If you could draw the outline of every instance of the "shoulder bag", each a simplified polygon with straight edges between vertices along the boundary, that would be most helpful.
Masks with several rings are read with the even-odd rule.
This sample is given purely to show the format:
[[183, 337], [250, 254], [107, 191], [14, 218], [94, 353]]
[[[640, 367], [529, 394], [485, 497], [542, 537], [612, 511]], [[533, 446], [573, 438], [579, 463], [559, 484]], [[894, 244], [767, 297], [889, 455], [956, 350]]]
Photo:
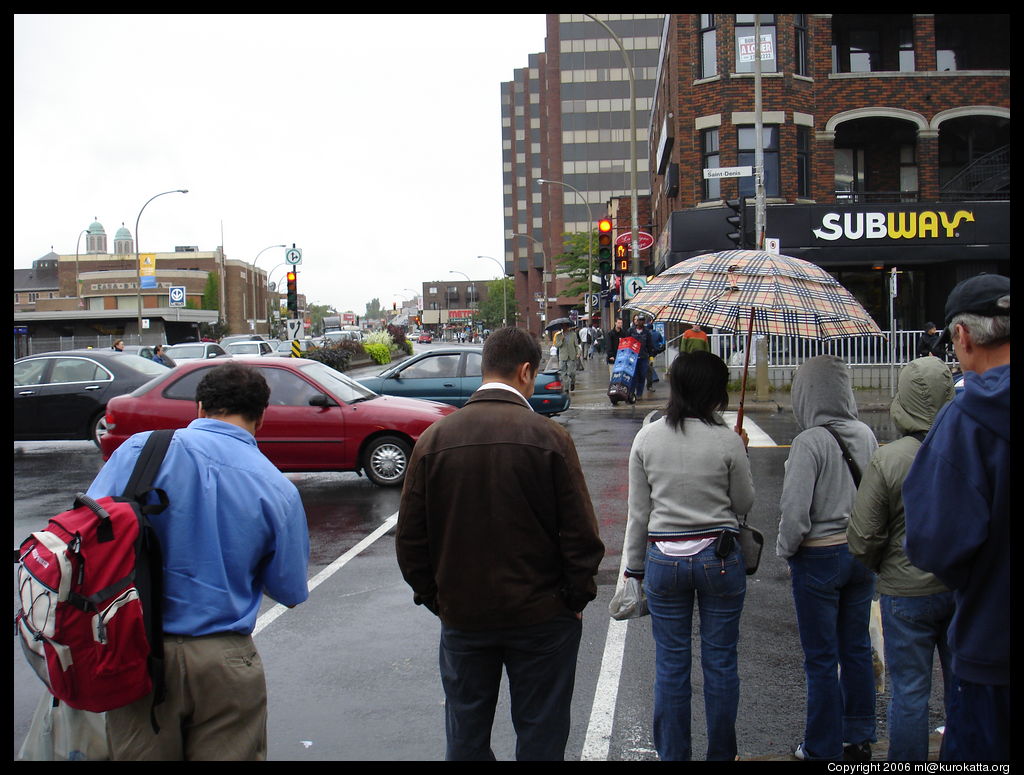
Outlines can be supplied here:
[[747, 575], [753, 575], [758, 568], [764, 541], [763, 533], [748, 524], [747, 518], [745, 514], [743, 520], [739, 525], [738, 539]]

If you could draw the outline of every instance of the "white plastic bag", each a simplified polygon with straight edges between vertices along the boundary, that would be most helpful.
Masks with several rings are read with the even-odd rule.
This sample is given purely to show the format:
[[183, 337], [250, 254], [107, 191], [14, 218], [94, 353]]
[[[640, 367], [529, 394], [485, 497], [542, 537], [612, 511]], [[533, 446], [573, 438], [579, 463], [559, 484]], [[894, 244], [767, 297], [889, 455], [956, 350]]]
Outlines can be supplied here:
[[885, 674], [884, 643], [881, 619], [880, 600], [872, 600], [869, 624], [869, 632], [872, 649], [872, 660], [875, 679], [876, 692], [881, 693], [885, 692]]
[[626, 577], [616, 590], [609, 605], [609, 612], [612, 618], [619, 620], [641, 617], [649, 613], [646, 600], [641, 581], [634, 577]]
[[104, 761], [110, 759], [105, 727], [105, 714], [74, 709], [61, 700], [54, 707], [54, 697], [45, 689], [33, 716], [32, 723], [19, 752], [18, 760], [29, 761]]

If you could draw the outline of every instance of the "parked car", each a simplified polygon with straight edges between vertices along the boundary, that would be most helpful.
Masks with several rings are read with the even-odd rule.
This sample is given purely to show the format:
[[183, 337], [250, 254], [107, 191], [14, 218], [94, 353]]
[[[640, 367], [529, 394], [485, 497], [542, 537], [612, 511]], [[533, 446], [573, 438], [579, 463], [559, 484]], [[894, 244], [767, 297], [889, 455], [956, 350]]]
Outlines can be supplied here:
[[186, 343], [178, 344], [165, 348], [166, 353], [178, 364], [194, 360], [200, 360], [230, 356], [220, 344], [212, 342], [199, 342], [197, 343]]
[[264, 356], [272, 354], [273, 350], [272, 346], [266, 341], [261, 340], [257, 341], [237, 341], [227, 344], [224, 348], [230, 356], [235, 356], [247, 355]]
[[[446, 348], [425, 352], [387, 368], [375, 377], [360, 378], [358, 382], [379, 394], [432, 400], [460, 407], [466, 403], [472, 394], [482, 383], [482, 347]], [[564, 393], [557, 371], [539, 371], [535, 382], [534, 393], [529, 402], [536, 412], [547, 415], [555, 415], [567, 410], [571, 403], [568, 391]]]
[[152, 360], [154, 353], [154, 345], [123, 345], [123, 353], [136, 355], [145, 359]]
[[[255, 438], [262, 452], [282, 471], [361, 471], [378, 486], [401, 486], [413, 446], [428, 425], [456, 410], [450, 405], [379, 395], [341, 373], [319, 362], [298, 358], [268, 358], [244, 356], [237, 359], [259, 368], [271, 388], [270, 402]], [[220, 359], [188, 361], [130, 394], [116, 398], [107, 404], [107, 432], [100, 445], [105, 460], [132, 434], [145, 430], [184, 427], [196, 417], [195, 391], [204, 374], [223, 363]]]
[[364, 339], [361, 331], [354, 329], [347, 329], [345, 330], [334, 330], [325, 332], [320, 346], [330, 346], [346, 340], [351, 341], [360, 342]]
[[432, 335], [428, 332], [421, 332], [418, 337], [417, 340], [418, 343], [432, 343]]
[[[272, 355], [279, 357], [291, 357], [292, 340], [283, 340], [275, 343], [275, 348]], [[310, 351], [317, 349], [317, 346], [313, 339], [308, 337], [298, 339], [300, 355], [300, 357], [304, 357]]]
[[137, 355], [109, 350], [69, 350], [37, 354], [16, 360], [14, 364], [14, 440], [91, 440], [98, 445], [106, 432], [105, 409], [111, 398], [130, 392], [157, 377], [169, 374], [167, 367]]
[[219, 344], [226, 349], [227, 345], [237, 342], [262, 341], [266, 341], [264, 336], [257, 334], [236, 334], [234, 335], [229, 335], [221, 338]]

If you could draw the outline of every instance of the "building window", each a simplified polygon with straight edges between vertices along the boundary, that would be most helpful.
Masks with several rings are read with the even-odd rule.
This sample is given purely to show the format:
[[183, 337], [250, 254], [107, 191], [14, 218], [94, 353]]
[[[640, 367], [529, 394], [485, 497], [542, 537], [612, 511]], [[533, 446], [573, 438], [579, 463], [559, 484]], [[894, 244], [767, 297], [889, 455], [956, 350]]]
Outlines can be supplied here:
[[[702, 169], [720, 168], [719, 135], [719, 128], [701, 130], [702, 165]], [[707, 201], [721, 198], [719, 179], [703, 179], [703, 199]]]
[[863, 149], [847, 148], [836, 148], [834, 152], [835, 182], [835, 190], [837, 202], [854, 202], [859, 201], [859, 194], [864, 191], [865, 182], [864, 177], [865, 155]]
[[810, 131], [808, 127], [797, 126], [797, 146], [796, 153], [797, 175], [797, 197], [810, 198], [810, 178], [811, 174], [810, 155]]
[[700, 78], [707, 78], [717, 75], [717, 35], [715, 14], [700, 14], [701, 66]]
[[808, 62], [807, 43], [807, 14], [794, 14], [794, 27], [795, 59], [794, 70], [795, 74], [806, 76], [810, 75]]
[[754, 30], [755, 14], [736, 14], [735, 32], [736, 48], [735, 73], [755, 72], [756, 52], [760, 51], [762, 72], [777, 72], [775, 14], [760, 14], [760, 43], [756, 45], [754, 39]]
[[[764, 171], [765, 196], [780, 196], [779, 156], [778, 126], [762, 126], [762, 140]], [[756, 128], [751, 126], [737, 127], [738, 166], [754, 166], [756, 153]], [[739, 179], [739, 196], [755, 196], [755, 176]]]
[[900, 145], [900, 183], [901, 201], [917, 201], [918, 185], [918, 171], [916, 157], [916, 146], [912, 144]]
[[837, 73], [859, 73], [889, 71], [914, 71], [915, 65], [911, 16], [907, 14], [885, 14], [879, 15], [837, 14], [833, 16], [832, 33], [832, 72]]
[[1010, 69], [1010, 18], [1008, 14], [958, 14], [935, 14], [936, 66], [938, 71], [952, 71], [970, 69]]

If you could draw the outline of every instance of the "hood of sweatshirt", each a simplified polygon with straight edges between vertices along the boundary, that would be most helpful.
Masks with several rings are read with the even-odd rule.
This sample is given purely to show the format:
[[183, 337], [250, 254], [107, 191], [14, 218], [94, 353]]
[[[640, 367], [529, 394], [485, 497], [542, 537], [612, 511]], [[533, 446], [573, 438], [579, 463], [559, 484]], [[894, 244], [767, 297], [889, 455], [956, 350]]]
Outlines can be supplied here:
[[956, 399], [961, 411], [973, 418], [977, 423], [1008, 443], [1010, 438], [1010, 364], [991, 368], [980, 374], [973, 372], [966, 372], [964, 390]]
[[897, 393], [891, 404], [890, 411], [891, 416], [898, 429], [905, 435], [917, 432], [926, 432], [930, 429], [939, 410], [954, 397], [954, 392], [951, 373], [945, 363], [939, 357], [927, 356], [912, 361], [902, 368], [899, 375]]
[[792, 386], [792, 404], [795, 419], [801, 430], [836, 422], [859, 419], [847, 364], [835, 355], [821, 355], [810, 359], [802, 364], [795, 374]]

